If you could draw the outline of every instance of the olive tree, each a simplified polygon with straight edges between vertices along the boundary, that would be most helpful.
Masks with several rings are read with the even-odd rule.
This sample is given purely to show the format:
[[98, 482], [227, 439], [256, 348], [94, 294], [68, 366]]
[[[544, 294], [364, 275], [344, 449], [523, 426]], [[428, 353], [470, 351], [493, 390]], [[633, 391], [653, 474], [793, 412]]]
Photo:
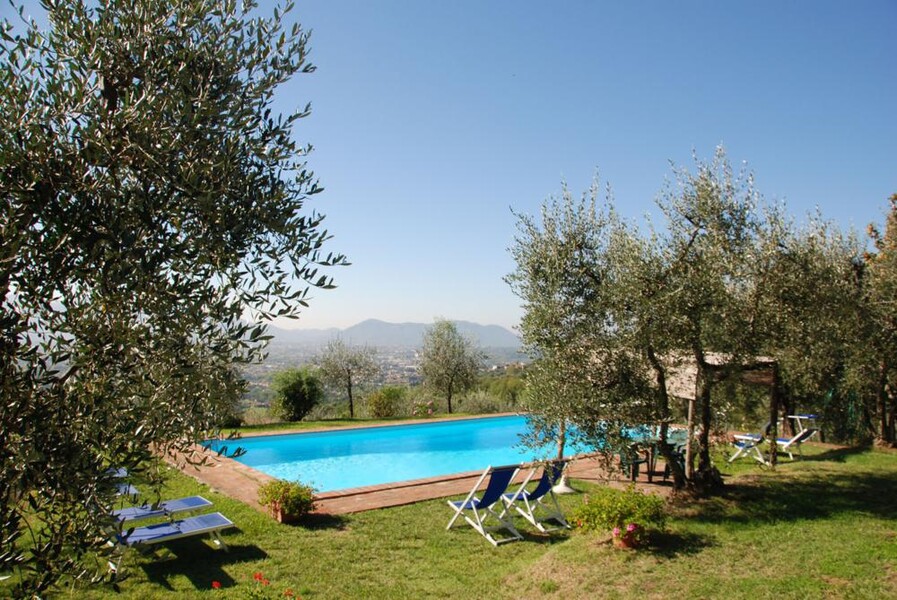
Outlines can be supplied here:
[[850, 377], [850, 364], [857, 348], [867, 345], [862, 316], [862, 264], [858, 241], [853, 235], [845, 235], [835, 226], [814, 215], [801, 228], [790, 224], [775, 237], [777, 247], [764, 280], [758, 284], [766, 286], [754, 330], [763, 335], [761, 353], [775, 359], [780, 371], [781, 413], [784, 417], [801, 411], [821, 414], [826, 423], [839, 425], [830, 429], [841, 436], [847, 431], [843, 402]]
[[452, 399], [455, 394], [463, 393], [471, 389], [475, 384], [484, 359], [483, 353], [467, 338], [459, 332], [455, 323], [444, 319], [435, 319], [434, 324], [425, 331], [420, 357], [419, 370], [425, 384], [431, 387], [446, 398], [448, 412], [452, 414]]
[[376, 359], [376, 353], [374, 349], [366, 346], [357, 347], [348, 345], [340, 339], [334, 339], [328, 343], [318, 360], [322, 377], [326, 385], [345, 393], [348, 400], [350, 418], [354, 418], [354, 394], [358, 386], [370, 380], [380, 372], [380, 367]]
[[[653, 345], [648, 323], [632, 313], [642, 306], [631, 299], [645, 299], [639, 288], [648, 278], [648, 249], [611, 207], [610, 202], [599, 205], [597, 182], [584, 197], [576, 200], [565, 186], [560, 198], [549, 198], [542, 206], [540, 219], [518, 214], [518, 232], [511, 250], [518, 268], [505, 279], [523, 302], [524, 313], [520, 327], [523, 341], [534, 362], [527, 373], [525, 403], [531, 414], [534, 436], [530, 442], [539, 446], [555, 438], [561, 453], [570, 422], [577, 426], [569, 431], [602, 448], [607, 459], [625, 443], [623, 434], [627, 428], [663, 419], [667, 414], [656, 412], [657, 390], [653, 388], [646, 356], [660, 351]], [[646, 302], [643, 313], [660, 318]]]
[[205, 436], [215, 424], [221, 403], [231, 403], [243, 388], [233, 365], [258, 358], [266, 338], [264, 322], [274, 317], [297, 317], [310, 289], [333, 286], [320, 267], [345, 263], [343, 257], [323, 252], [328, 237], [320, 214], [306, 209], [307, 200], [322, 189], [304, 161], [310, 147], [296, 143], [293, 128], [309, 111], [308, 105], [286, 115], [271, 114], [273, 91], [295, 74], [309, 72], [307, 31], [288, 23], [289, 5], [269, 18], [256, 16], [255, 3], [230, 0], [138, 0], [128, 1], [45, 0], [47, 29], [30, 20], [0, 23], [0, 389], [0, 479], [0, 571], [14, 572], [18, 595], [37, 595], [65, 576], [98, 577], [103, 571], [101, 532], [113, 522], [107, 516], [115, 495], [110, 466], [145, 472], [153, 452], [176, 451]]
[[306, 367], [301, 369], [290, 368], [275, 373], [272, 379], [272, 388], [274, 395], [272, 402], [272, 411], [280, 418], [287, 421], [298, 421], [303, 419], [321, 400], [323, 393], [317, 373]]
[[551, 200], [543, 205], [541, 222], [527, 216], [519, 217], [519, 234], [512, 249], [518, 268], [507, 280], [524, 302], [523, 339], [536, 357], [551, 364], [552, 381], [569, 389], [563, 393], [540, 392], [529, 397], [538, 413], [573, 419], [579, 431], [605, 438], [632, 425], [655, 424], [660, 426], [662, 452], [667, 452], [666, 430], [671, 417], [668, 379], [684, 361], [696, 368], [694, 420], [700, 424], [697, 449], [698, 467], [694, 470], [690, 456], [684, 472], [672, 460], [677, 487], [688, 485], [700, 490], [719, 482], [710, 459], [710, 432], [720, 414], [710, 392], [721, 377], [709, 355], [725, 352], [736, 370], [753, 355], [759, 339], [751, 329], [760, 304], [755, 296], [765, 288], [755, 285], [767, 265], [764, 223], [755, 209], [758, 201], [750, 175], [733, 172], [721, 150], [710, 163], [698, 162], [696, 171], [677, 170], [675, 183], [662, 195], [659, 205], [666, 219], [662, 230], [644, 234], [638, 226], [621, 221], [609, 200], [602, 208], [596, 206], [597, 186], [578, 203], [565, 189], [563, 201]]

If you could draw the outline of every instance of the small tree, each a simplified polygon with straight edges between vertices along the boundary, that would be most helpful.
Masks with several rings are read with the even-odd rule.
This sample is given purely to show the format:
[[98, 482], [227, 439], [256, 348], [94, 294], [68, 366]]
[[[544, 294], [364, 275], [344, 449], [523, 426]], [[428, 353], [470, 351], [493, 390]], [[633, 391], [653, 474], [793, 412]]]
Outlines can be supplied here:
[[446, 398], [448, 411], [452, 414], [452, 398], [457, 393], [463, 393], [472, 388], [475, 384], [484, 359], [484, 354], [474, 346], [473, 342], [460, 334], [453, 322], [443, 319], [436, 319], [433, 325], [426, 330], [420, 355], [420, 363], [419, 370], [425, 384], [431, 387]]
[[275, 395], [272, 404], [272, 409], [275, 415], [286, 421], [298, 421], [305, 417], [320, 400], [323, 394], [318, 376], [310, 369], [306, 367], [301, 369], [289, 369], [276, 373], [273, 378], [272, 386]]
[[525, 346], [535, 360], [527, 372], [525, 404], [533, 416], [533, 446], [556, 440], [560, 456], [569, 423], [577, 424], [572, 433], [592, 439], [600, 437], [608, 458], [613, 454], [619, 432], [627, 425], [649, 422], [655, 418], [651, 409], [654, 393], [647, 381], [647, 367], [638, 360], [649, 338], [633, 333], [642, 330], [632, 324], [638, 319], [629, 311], [635, 307], [628, 300], [631, 288], [646, 276], [645, 269], [639, 265], [640, 249], [612, 209], [597, 206], [598, 185], [593, 185], [589, 193], [577, 202], [565, 186], [561, 198], [551, 198], [542, 205], [541, 220], [519, 214], [518, 235], [511, 249], [518, 269], [505, 278], [525, 304], [520, 329]]
[[318, 361], [322, 378], [327, 385], [345, 393], [348, 400], [350, 418], [354, 418], [354, 392], [359, 385], [367, 382], [379, 374], [380, 368], [376, 358], [376, 351], [372, 348], [366, 346], [360, 347], [349, 346], [340, 339], [334, 339], [329, 342]]

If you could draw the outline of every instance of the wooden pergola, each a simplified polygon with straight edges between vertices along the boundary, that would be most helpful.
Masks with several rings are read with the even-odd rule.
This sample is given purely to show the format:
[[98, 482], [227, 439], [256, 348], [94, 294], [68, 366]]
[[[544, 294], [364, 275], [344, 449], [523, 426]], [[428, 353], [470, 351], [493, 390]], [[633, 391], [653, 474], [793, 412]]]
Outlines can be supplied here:
[[[748, 385], [766, 387], [770, 394], [769, 414], [771, 423], [770, 464], [776, 465], [777, 444], [773, 441], [777, 435], [776, 430], [781, 390], [778, 364], [773, 358], [759, 356], [744, 360], [734, 360], [731, 355], [720, 353], [707, 353], [704, 357], [713, 378], [712, 384], [736, 378], [740, 382]], [[698, 365], [694, 358], [681, 354], [667, 360], [668, 372], [666, 383], [668, 395], [688, 401], [688, 440], [686, 448], [686, 466], [691, 469], [692, 462], [692, 451], [691, 442], [695, 427], [695, 408], [698, 385]]]

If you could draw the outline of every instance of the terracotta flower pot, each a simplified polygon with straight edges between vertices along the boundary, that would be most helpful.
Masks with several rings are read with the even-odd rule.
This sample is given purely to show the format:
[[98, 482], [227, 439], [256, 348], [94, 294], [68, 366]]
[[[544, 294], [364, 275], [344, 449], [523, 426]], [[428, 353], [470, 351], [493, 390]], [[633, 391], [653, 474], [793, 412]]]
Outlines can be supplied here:
[[638, 541], [635, 537], [628, 535], [623, 535], [619, 536], [614, 536], [612, 539], [614, 547], [624, 549], [633, 549], [638, 547]]
[[296, 516], [292, 514], [284, 512], [280, 507], [276, 505], [271, 505], [271, 513], [275, 520], [281, 523], [286, 524], [291, 524], [297, 522], [298, 520]]

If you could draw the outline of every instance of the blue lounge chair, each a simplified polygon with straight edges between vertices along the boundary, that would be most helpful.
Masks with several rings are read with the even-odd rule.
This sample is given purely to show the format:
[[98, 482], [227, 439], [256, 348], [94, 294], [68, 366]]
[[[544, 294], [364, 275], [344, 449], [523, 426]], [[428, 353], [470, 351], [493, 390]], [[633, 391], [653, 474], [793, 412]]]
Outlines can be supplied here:
[[111, 477], [116, 480], [115, 484], [116, 493], [121, 496], [136, 496], [140, 493], [138, 489], [127, 481], [125, 480], [129, 477], [129, 473], [127, 469], [122, 467], [111, 467], [105, 472]]
[[797, 435], [789, 439], [785, 438], [777, 438], [777, 445], [781, 451], [783, 451], [788, 454], [790, 459], [794, 460], [792, 451], [792, 447], [796, 447], [798, 453], [802, 458], [801, 445], [804, 441], [806, 441], [816, 433], [818, 429], [812, 428], [801, 430]]
[[[506, 510], [513, 508], [540, 531], [545, 533], [571, 527], [565, 519], [553, 490], [553, 488], [560, 479], [567, 462], [563, 460], [549, 462], [542, 470], [542, 474], [535, 489], [531, 491], [526, 490], [527, 485], [532, 481], [538, 469], [534, 467], [516, 492], [503, 494], [503, 499], [506, 505]], [[550, 521], [558, 522], [558, 527], [546, 528], [544, 524]], [[546, 503], [549, 498], [551, 502], [551, 506]]]
[[227, 546], [218, 534], [225, 529], [234, 527], [234, 523], [220, 513], [216, 512], [189, 517], [179, 520], [130, 529], [119, 534], [116, 539], [118, 548], [117, 557], [109, 561], [109, 566], [113, 576], [119, 572], [121, 562], [127, 549], [144, 547], [199, 535], [209, 534], [217, 547], [227, 550]]
[[147, 505], [125, 508], [113, 511], [112, 514], [121, 523], [165, 516], [173, 516], [182, 513], [201, 509], [212, 506], [212, 502], [200, 496], [191, 496], [188, 497], [164, 501], [156, 505]]
[[119, 482], [115, 484], [116, 486], [116, 491], [119, 496], [136, 496], [139, 494], [139, 490], [131, 484], [126, 482]]
[[[490, 467], [485, 470], [465, 499], [461, 501], [447, 501], [454, 513], [446, 529], [451, 529], [459, 517], [463, 516], [465, 521], [495, 546], [506, 542], [523, 539], [521, 535], [515, 528], [512, 522], [506, 516], [507, 510], [504, 506], [500, 514], [491, 509], [497, 503], [501, 503], [502, 498], [518, 469], [518, 464], [509, 466]], [[499, 538], [493, 537], [493, 532], [505, 530], [511, 533], [509, 537]], [[487, 486], [480, 497], [476, 497], [477, 490], [488, 477], [489, 479]], [[491, 521], [495, 521], [495, 525], [487, 525]]]
[[733, 444], [736, 448], [736, 452], [727, 460], [730, 463], [743, 456], [748, 456], [756, 460], [763, 465], [768, 464], [759, 447], [763, 442], [765, 438], [758, 434], [739, 434], [734, 436]]

